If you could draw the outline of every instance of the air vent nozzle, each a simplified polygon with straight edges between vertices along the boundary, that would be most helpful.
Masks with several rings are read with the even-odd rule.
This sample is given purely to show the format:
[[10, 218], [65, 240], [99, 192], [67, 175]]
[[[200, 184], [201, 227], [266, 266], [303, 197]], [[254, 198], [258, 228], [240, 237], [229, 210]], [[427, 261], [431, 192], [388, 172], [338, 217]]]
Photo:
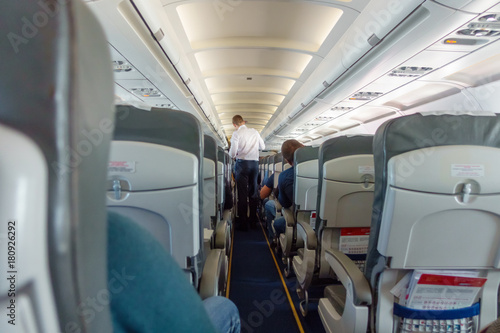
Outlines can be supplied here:
[[474, 37], [491, 37], [500, 35], [500, 30], [486, 29], [464, 29], [457, 31], [457, 34]]
[[389, 76], [400, 77], [417, 77], [426, 74], [434, 69], [430, 67], [403, 66], [398, 68], [394, 70], [389, 74], [388, 73]]
[[162, 97], [162, 95], [157, 89], [153, 88], [132, 88], [131, 91], [136, 95], [141, 97], [150, 98], [155, 98]]
[[359, 92], [357, 93], [355, 93], [351, 98], [350, 96], [349, 100], [372, 100], [384, 94], [381, 92]]
[[129, 72], [133, 70], [133, 67], [123, 61], [112, 61], [113, 71], [116, 72], [121, 72], [121, 73], [125, 72]]
[[344, 112], [349, 111], [353, 109], [353, 107], [333, 107], [329, 110], [339, 112]]

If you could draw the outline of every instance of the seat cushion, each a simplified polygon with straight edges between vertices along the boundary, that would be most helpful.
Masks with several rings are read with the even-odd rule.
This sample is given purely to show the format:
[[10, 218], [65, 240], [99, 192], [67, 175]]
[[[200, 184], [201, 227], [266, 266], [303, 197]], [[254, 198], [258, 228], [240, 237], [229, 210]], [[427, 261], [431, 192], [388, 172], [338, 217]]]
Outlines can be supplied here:
[[339, 314], [342, 314], [345, 306], [346, 298], [346, 292], [345, 288], [341, 285], [332, 285], [325, 288], [324, 293], [325, 296]]
[[300, 248], [297, 250], [297, 254], [302, 260], [304, 256], [304, 248]]

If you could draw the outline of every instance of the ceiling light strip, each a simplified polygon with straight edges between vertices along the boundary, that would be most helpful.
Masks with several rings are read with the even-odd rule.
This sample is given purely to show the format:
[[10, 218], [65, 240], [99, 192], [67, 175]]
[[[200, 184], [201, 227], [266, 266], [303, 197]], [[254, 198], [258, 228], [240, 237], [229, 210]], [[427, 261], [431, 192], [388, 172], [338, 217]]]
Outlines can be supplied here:
[[[427, 16], [427, 10], [420, 7], [417, 7], [412, 11], [399, 23], [386, 34], [379, 42], [376, 47], [370, 48], [367, 52], [362, 55], [350, 66], [342, 73], [327, 87], [321, 91], [304, 107], [294, 115], [287, 120], [287, 124], [295, 120], [307, 110], [310, 103], [316, 99], [324, 99], [335, 91], [340, 86], [349, 80], [353, 73], [356, 73], [364, 69], [367, 61], [368, 63], [367, 55], [372, 55], [371, 59], [377, 58], [384, 53], [396, 42], [402, 39], [408, 30], [412, 27], [418, 27], [420, 22], [424, 21]], [[275, 130], [265, 138], [267, 140], [278, 131]], [[271, 120], [266, 127], [270, 125]]]
[[225, 137], [221, 137], [220, 133], [216, 129], [190, 89], [185, 83], [181, 76], [173, 64], [163, 48], [156, 39], [153, 33], [132, 0], [130, 2], [122, 1], [118, 6], [118, 10], [127, 22], [132, 28], [150, 52], [166, 72], [180, 91], [181, 91], [185, 98], [194, 100], [198, 108], [195, 108], [198, 112], [210, 125], [214, 133], [221, 139], [223, 143], [227, 144]]

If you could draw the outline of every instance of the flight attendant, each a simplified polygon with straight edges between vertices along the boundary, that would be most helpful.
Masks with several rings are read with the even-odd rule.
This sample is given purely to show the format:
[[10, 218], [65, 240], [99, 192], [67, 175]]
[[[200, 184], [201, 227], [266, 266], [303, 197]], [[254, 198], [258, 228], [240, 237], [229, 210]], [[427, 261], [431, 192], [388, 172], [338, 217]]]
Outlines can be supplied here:
[[[230, 157], [236, 159], [235, 168], [235, 178], [237, 186], [238, 207], [238, 214], [239, 218], [236, 222], [236, 227], [241, 230], [247, 230], [250, 222], [254, 226], [257, 218], [256, 214], [258, 202], [257, 180], [258, 174], [258, 168], [259, 150], [263, 150], [265, 147], [264, 143], [257, 130], [246, 127], [246, 123], [240, 115], [235, 115], [232, 119], [233, 125], [236, 129], [231, 138], [231, 147], [229, 153]], [[249, 205], [250, 211], [249, 218], [247, 215]]]

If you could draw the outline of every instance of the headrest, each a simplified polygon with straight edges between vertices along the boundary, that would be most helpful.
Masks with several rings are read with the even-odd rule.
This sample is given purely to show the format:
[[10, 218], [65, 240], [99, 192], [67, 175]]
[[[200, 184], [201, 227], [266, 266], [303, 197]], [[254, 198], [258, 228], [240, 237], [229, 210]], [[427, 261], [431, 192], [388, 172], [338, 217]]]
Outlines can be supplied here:
[[121, 105], [116, 107], [116, 122], [114, 136], [114, 140], [147, 142], [155, 144], [165, 145], [194, 154], [201, 163], [203, 148], [203, 138], [199, 121], [192, 115], [186, 112], [167, 109], [153, 108], [150, 112], [136, 108], [132, 106]]
[[319, 149], [319, 164], [321, 166], [327, 161], [340, 157], [355, 155], [373, 154], [372, 146], [373, 136], [365, 135], [357, 135], [355, 136], [341, 136], [330, 139], [322, 143]]
[[206, 135], [204, 135], [204, 157], [209, 159], [217, 163], [217, 159], [218, 149], [215, 139], [210, 136]]
[[374, 140], [374, 151], [376, 151], [375, 164], [380, 166], [384, 164], [394, 156], [409, 151], [427, 147], [447, 145], [477, 145], [493, 147], [500, 147], [500, 124], [499, 115], [494, 114], [490, 115], [475, 116], [469, 115], [451, 115], [447, 114], [439, 115], [430, 115], [414, 114], [408, 116], [391, 119], [380, 126], [375, 135]]
[[218, 162], [224, 163], [225, 161], [225, 153], [223, 148], [218, 146], [217, 151]]
[[311, 160], [318, 159], [319, 147], [314, 147], [306, 146], [297, 149], [294, 154], [294, 164], [297, 165], [297, 164]]

